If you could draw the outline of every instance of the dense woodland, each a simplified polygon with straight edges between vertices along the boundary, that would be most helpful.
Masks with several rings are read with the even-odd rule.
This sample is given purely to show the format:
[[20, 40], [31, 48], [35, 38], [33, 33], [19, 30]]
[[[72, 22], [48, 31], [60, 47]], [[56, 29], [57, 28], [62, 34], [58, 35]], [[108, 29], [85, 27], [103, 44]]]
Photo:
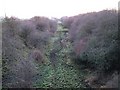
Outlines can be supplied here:
[[33, 88], [31, 87], [38, 88], [77, 88], [118, 88], [118, 78], [119, 74], [120, 66], [118, 59], [120, 51], [119, 44], [119, 39], [120, 41], [118, 30], [118, 11], [114, 10], [103, 10], [105, 11], [87, 13], [85, 14], [80, 14], [75, 16], [69, 17], [63, 17], [60, 19], [51, 19], [44, 17], [36, 16], [32, 18], [28, 19], [20, 19], [13, 17], [6, 17], [1, 19], [2, 25], [2, 82], [3, 88]]

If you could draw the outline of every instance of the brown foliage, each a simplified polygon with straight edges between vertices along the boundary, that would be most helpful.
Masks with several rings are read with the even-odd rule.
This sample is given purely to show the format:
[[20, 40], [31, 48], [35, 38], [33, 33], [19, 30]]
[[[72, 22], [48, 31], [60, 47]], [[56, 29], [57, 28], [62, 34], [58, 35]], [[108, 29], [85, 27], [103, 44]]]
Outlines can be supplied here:
[[32, 58], [37, 62], [41, 64], [44, 63], [45, 63], [45, 61], [43, 57], [43, 55], [40, 50], [33, 50], [31, 54]]
[[78, 55], [85, 50], [85, 48], [87, 44], [86, 44], [88, 40], [88, 39], [89, 38], [85, 37], [80, 40], [76, 42], [75, 47], [75, 51], [76, 55]]
[[40, 31], [44, 31], [55, 32], [57, 28], [57, 23], [54, 21], [44, 17], [40, 17], [36, 16], [32, 18], [31, 17], [31, 21], [35, 24], [36, 28], [36, 30]]

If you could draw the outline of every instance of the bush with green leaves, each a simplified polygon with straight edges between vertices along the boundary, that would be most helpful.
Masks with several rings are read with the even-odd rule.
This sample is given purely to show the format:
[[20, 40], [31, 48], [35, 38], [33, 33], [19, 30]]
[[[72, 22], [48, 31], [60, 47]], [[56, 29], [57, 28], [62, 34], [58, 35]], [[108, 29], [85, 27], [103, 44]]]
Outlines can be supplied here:
[[20, 37], [19, 36], [17, 32], [18, 29], [16, 19], [9, 18], [5, 18], [2, 23], [2, 46], [3, 44], [2, 51], [2, 78], [3, 76], [2, 80], [2, 84], [5, 89], [5, 87], [8, 88], [28, 88], [32, 87], [33, 84], [32, 84], [34, 77], [37, 73], [36, 64], [35, 66], [34, 61], [28, 58], [28, 54], [29, 50], [28, 49], [24, 44]]
[[[74, 21], [71, 25], [70, 28], [69, 33], [71, 37], [71, 41], [73, 41], [73, 46], [75, 55], [77, 53], [76, 57], [77, 63], [84, 62], [87, 67], [93, 67], [97, 69], [98, 70], [108, 71], [109, 70], [118, 70], [120, 69], [118, 61], [119, 46], [118, 43], [119, 40], [118, 35], [118, 12], [115, 10], [104, 10], [104, 11], [89, 13], [81, 15], [79, 15], [76, 17], [74, 17]], [[78, 43], [82, 40], [84, 40], [84, 38], [87, 38], [84, 43], [84, 48], [81, 47], [82, 43]]]

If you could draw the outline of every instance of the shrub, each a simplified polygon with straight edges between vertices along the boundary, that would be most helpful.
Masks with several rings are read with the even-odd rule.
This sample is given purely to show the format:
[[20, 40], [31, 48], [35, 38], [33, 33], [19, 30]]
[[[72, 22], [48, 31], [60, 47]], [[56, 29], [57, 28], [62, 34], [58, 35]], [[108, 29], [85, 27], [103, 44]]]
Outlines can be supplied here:
[[35, 27], [35, 25], [29, 20], [23, 20], [25, 21], [21, 21], [19, 33], [18, 35], [21, 37], [25, 45], [28, 46], [27, 43], [27, 39], [31, 32], [36, 30]]
[[70, 28], [72, 23], [73, 23], [74, 19], [74, 17], [62, 17], [61, 20], [62, 24], [64, 28]]
[[26, 55], [28, 52], [25, 50], [27, 49], [22, 41], [18, 35], [18, 33], [16, 33], [18, 29], [15, 23], [13, 26], [13, 24], [14, 20], [12, 18], [12, 21], [9, 21], [9, 17], [7, 20], [3, 21], [2, 36], [2, 65], [3, 69], [1, 70], [3, 70], [2, 74], [3, 78], [2, 79], [2, 83], [3, 87], [12, 88], [28, 88], [32, 87], [32, 82], [37, 71], [37, 70], [34, 65], [32, 59], [30, 62]]
[[42, 48], [46, 45], [48, 44], [50, 35], [49, 32], [43, 32], [33, 31], [35, 32], [31, 32], [27, 39], [28, 43], [29, 46], [37, 48]]
[[41, 31], [48, 31], [54, 33], [57, 29], [57, 22], [54, 20], [49, 19], [44, 17], [36, 17], [38, 16], [34, 17], [30, 20], [35, 24], [36, 28], [36, 30]]
[[37, 30], [40, 31], [47, 31], [48, 30], [49, 31], [50, 30], [49, 23], [49, 19], [44, 17], [40, 17], [34, 16], [36, 17], [31, 18], [31, 20], [35, 25]]
[[53, 20], [49, 20], [50, 32], [55, 33], [55, 32], [57, 29], [57, 22]]
[[[96, 12], [80, 15], [74, 17], [74, 23], [73, 21], [70, 27], [69, 32], [69, 33], [71, 37], [71, 41], [73, 41], [73, 46], [75, 54], [76, 52], [76, 57], [79, 62], [84, 62], [88, 63], [89, 62], [91, 66], [89, 67], [93, 67], [97, 69], [97, 70], [101, 70], [105, 71], [110, 70], [115, 70], [119, 68], [118, 59], [118, 40], [119, 40], [117, 36], [118, 36], [118, 28], [117, 15], [118, 17], [117, 11], [113, 10], [103, 10], [105, 11], [97, 12], [96, 14]], [[82, 43], [79, 42], [85, 38], [89, 38], [85, 41], [84, 48], [81, 47]], [[89, 64], [85, 64], [87, 65]], [[80, 52], [81, 51], [83, 52]]]
[[21, 21], [20, 28], [21, 26], [20, 31], [21, 32], [19, 32], [21, 36], [21, 37], [25, 38], [25, 36], [29, 35], [31, 32], [35, 30], [35, 26], [34, 23], [33, 23], [29, 20], [23, 20], [25, 21]]
[[46, 63], [45, 62], [42, 52], [39, 50], [33, 50], [30, 55], [29, 57], [34, 59], [35, 61], [36, 62], [40, 64]]
[[2, 27], [4, 30], [3, 34], [4, 32], [10, 36], [7, 37], [13, 37], [18, 33], [17, 30], [18, 28], [19, 30], [19, 23], [20, 23], [19, 19], [15, 18], [16, 17], [12, 17], [10, 18], [7, 17], [3, 19], [2, 23]]

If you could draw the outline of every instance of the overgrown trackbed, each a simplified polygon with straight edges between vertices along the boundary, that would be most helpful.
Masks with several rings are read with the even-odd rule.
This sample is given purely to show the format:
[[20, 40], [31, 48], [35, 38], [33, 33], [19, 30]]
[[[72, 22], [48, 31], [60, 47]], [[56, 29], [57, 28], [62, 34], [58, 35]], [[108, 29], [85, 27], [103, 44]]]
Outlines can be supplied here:
[[[37, 81], [35, 85], [35, 87], [40, 87], [44, 88], [49, 87], [57, 88], [61, 88], [65, 87], [69, 88], [73, 87], [71, 88], [85, 87], [85, 86], [82, 81], [84, 77], [87, 73], [84, 71], [78, 69], [76, 65], [74, 65], [71, 61], [73, 60], [70, 60], [69, 53], [71, 48], [70, 47], [70, 43], [68, 39], [67, 41], [67, 34], [66, 34], [63, 32], [58, 32], [64, 29], [63, 28], [59, 26], [58, 25], [58, 29], [54, 36], [50, 39], [49, 50], [47, 50], [46, 54], [46, 58], [48, 61], [48, 63], [43, 65], [40, 65], [39, 68], [41, 78], [39, 79], [37, 79]], [[63, 43], [62, 45], [63, 41], [65, 41], [64, 46]]]

